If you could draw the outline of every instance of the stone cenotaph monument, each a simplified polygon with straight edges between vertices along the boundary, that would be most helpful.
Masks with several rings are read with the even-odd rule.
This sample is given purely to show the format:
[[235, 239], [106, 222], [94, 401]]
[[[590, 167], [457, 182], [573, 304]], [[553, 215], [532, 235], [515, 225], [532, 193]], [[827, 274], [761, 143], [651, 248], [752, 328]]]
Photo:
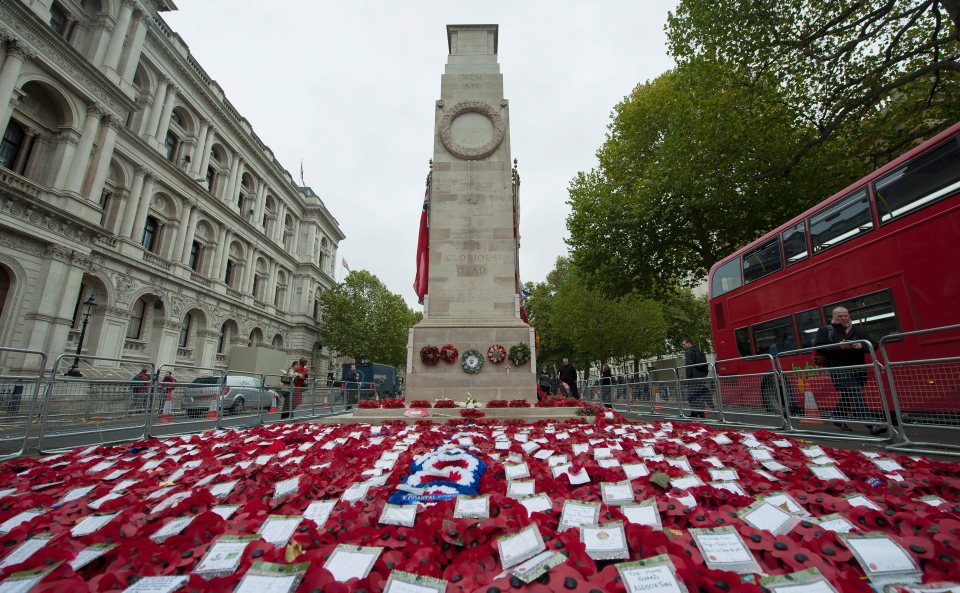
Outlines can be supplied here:
[[[503, 80], [497, 59], [498, 25], [447, 25], [449, 55], [441, 83], [441, 98], [436, 102], [433, 165], [429, 183], [429, 272], [423, 320], [411, 329], [408, 340], [407, 399], [474, 398], [481, 402], [497, 399], [536, 399], [534, 331], [520, 318], [518, 250], [518, 201], [519, 179], [511, 163], [508, 102], [504, 99]], [[479, 350], [485, 363], [477, 374], [465, 373], [460, 358], [453, 362], [439, 361], [433, 366], [421, 362], [421, 348], [430, 345], [438, 347], [452, 343], [461, 355], [468, 350]], [[500, 345], [507, 351], [519, 342], [530, 346], [531, 360], [517, 367], [507, 359], [497, 365], [486, 358], [489, 347]]]

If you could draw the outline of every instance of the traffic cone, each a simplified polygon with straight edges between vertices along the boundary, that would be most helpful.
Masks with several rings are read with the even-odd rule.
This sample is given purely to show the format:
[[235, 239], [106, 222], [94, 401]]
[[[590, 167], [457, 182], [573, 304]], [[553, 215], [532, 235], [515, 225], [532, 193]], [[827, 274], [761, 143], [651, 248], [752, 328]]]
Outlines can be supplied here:
[[217, 415], [218, 395], [214, 394], [211, 400], [207, 416], [207, 420], [217, 420]]
[[325, 409], [329, 409], [328, 396], [326, 395], [324, 395], [322, 408]]
[[804, 391], [804, 418], [800, 420], [800, 423], [811, 424], [826, 424], [822, 420], [817, 406], [816, 399], [811, 391]]
[[172, 390], [166, 390], [166, 395], [160, 419], [160, 424], [168, 424], [173, 422], [172, 413]]
[[378, 404], [380, 403], [380, 399], [378, 391], [375, 391], [375, 399]]
[[269, 414], [273, 414], [277, 413], [277, 396], [276, 392], [273, 392], [271, 402], [271, 406], [268, 412]]

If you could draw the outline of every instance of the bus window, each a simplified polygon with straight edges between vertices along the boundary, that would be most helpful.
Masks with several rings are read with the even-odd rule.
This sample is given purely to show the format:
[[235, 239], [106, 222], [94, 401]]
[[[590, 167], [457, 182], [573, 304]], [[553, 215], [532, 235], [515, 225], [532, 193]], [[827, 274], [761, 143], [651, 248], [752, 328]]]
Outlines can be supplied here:
[[793, 227], [784, 231], [781, 236], [784, 248], [784, 254], [787, 266], [791, 264], [806, 258], [808, 254], [805, 228], [803, 221]]
[[759, 354], [769, 354], [775, 356], [779, 353], [797, 349], [791, 317], [787, 316], [753, 325], [750, 329], [754, 342], [755, 351]]
[[735, 338], [738, 352], [742, 356], [749, 356], [752, 354], [751, 347], [751, 343], [749, 335], [749, 331], [747, 327], [736, 329], [735, 334]]
[[712, 297], [717, 297], [725, 293], [740, 287], [742, 285], [740, 263], [740, 259], [737, 258], [717, 268], [713, 276], [711, 293]]
[[781, 269], [781, 258], [779, 237], [775, 237], [765, 243], [758, 246], [743, 255], [743, 271], [744, 283], [749, 283]]
[[854, 237], [862, 233], [873, 229], [873, 221], [867, 191], [863, 188], [809, 217], [809, 224], [812, 248], [815, 254]]
[[881, 225], [960, 190], [960, 135], [940, 146], [913, 160], [877, 181], [874, 185]]
[[859, 324], [864, 332], [874, 340], [878, 341], [886, 335], [899, 332], [899, 326], [891, 291], [889, 289], [830, 304], [824, 307], [824, 314], [827, 319], [832, 318], [832, 310], [836, 307], [841, 306], [847, 308], [854, 324]]
[[823, 325], [818, 308], [801, 312], [794, 315], [796, 325], [800, 338], [799, 343], [801, 348], [808, 348], [813, 346], [817, 331]]

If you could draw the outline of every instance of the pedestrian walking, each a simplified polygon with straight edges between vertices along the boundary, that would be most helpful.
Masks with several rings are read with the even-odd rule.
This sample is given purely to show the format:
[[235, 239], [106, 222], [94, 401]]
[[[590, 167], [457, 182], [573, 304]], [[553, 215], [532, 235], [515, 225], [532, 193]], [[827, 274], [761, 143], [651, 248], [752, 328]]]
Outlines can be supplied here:
[[538, 378], [538, 400], [542, 399], [542, 397], [547, 397], [551, 395], [551, 378], [547, 365], [543, 363]]
[[142, 367], [139, 373], [133, 376], [131, 380], [134, 384], [133, 389], [133, 394], [128, 411], [129, 413], [144, 412], [147, 410], [147, 403], [149, 395], [149, 386], [151, 379], [148, 367]]
[[172, 370], [168, 370], [162, 379], [160, 386], [163, 390], [164, 398], [159, 399], [159, 404], [158, 411], [162, 411], [165, 402], [168, 398], [172, 400], [172, 396], [175, 388], [177, 380], [173, 374]]
[[705, 408], [709, 405], [710, 395], [709, 383], [706, 379], [709, 373], [709, 365], [705, 356], [699, 348], [688, 339], [683, 340], [685, 376], [689, 391], [688, 402], [691, 408], [691, 417], [705, 418]]
[[580, 400], [580, 396], [577, 384], [577, 370], [566, 357], [562, 359], [562, 363], [558, 375], [559, 380], [567, 385], [570, 393], [570, 397]]
[[612, 371], [608, 364], [603, 364], [600, 371], [601, 399], [603, 403], [610, 403], [611, 399], [610, 394], [612, 382]]
[[[867, 371], [863, 367], [866, 361], [866, 349], [862, 341], [877, 344], [858, 326], [853, 326], [849, 311], [844, 307], [835, 307], [832, 312], [831, 323], [818, 329], [813, 344], [817, 347], [815, 361], [829, 369], [828, 373], [839, 395], [839, 399], [834, 410], [834, 417], [840, 419], [833, 424], [846, 431], [853, 430], [843, 419], [860, 420], [868, 418], [877, 418], [878, 414], [869, 410], [864, 398], [862, 390], [867, 381]], [[867, 428], [872, 435], [876, 436], [887, 432], [887, 427], [867, 424]], [[839, 368], [841, 367], [860, 367], [858, 368]]]

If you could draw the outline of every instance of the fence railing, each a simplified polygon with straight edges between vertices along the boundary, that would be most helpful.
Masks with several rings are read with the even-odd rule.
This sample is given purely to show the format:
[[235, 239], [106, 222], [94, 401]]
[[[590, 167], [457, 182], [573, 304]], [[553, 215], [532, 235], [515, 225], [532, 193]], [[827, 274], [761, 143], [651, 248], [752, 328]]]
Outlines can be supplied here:
[[[580, 398], [622, 411], [663, 419], [694, 419], [723, 426], [764, 428], [791, 434], [875, 442], [893, 449], [960, 456], [960, 346], [960, 324], [946, 327], [893, 334], [882, 339], [876, 352], [871, 342], [860, 340], [827, 347], [804, 348], [780, 353], [721, 360], [701, 365], [682, 366], [579, 382]], [[248, 373], [182, 365], [152, 365], [130, 360], [62, 354], [49, 366], [44, 352], [0, 347], [0, 459], [18, 456], [35, 449], [40, 451], [222, 428], [310, 419], [344, 412], [365, 400], [383, 396], [374, 383], [289, 379], [280, 375]], [[813, 355], [830, 349], [863, 351], [863, 364], [823, 367], [812, 364]], [[939, 358], [913, 360], [902, 355], [918, 343], [947, 344]]]
[[0, 368], [11, 369], [0, 375], [0, 459], [20, 455], [29, 450], [48, 451], [76, 446], [125, 441], [219, 428], [238, 427], [319, 417], [345, 411], [345, 399], [340, 389], [309, 379], [290, 387], [278, 376], [173, 364], [155, 365], [136, 361], [81, 355], [60, 355], [48, 369], [43, 352], [0, 348]]

